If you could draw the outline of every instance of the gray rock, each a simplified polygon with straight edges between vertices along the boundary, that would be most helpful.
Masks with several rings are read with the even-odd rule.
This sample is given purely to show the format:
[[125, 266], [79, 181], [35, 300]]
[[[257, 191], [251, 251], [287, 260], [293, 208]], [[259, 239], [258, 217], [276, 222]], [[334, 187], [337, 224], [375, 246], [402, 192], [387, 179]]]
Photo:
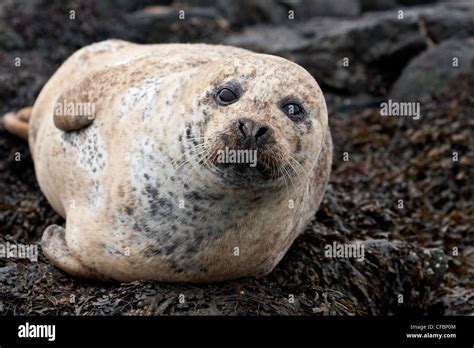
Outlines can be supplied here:
[[[138, 33], [148, 33], [144, 41], [149, 42], [192, 41], [198, 39], [203, 42], [202, 37], [209, 36], [207, 32], [212, 34], [224, 32], [228, 28], [228, 23], [221, 17], [220, 17], [216, 8], [208, 7], [182, 7], [177, 4], [173, 6], [151, 6], [129, 14], [125, 17], [129, 27], [134, 28], [133, 32]], [[184, 19], [180, 19], [181, 11], [183, 11]], [[179, 33], [182, 37], [177, 36]]]
[[[186, 7], [211, 7], [215, 5], [216, 4], [216, 0], [177, 0], [179, 1], [175, 1], [176, 6], [179, 7], [183, 6]], [[169, 1], [172, 2], [174, 1]]]
[[242, 26], [250, 24], [262, 23], [269, 22], [275, 24], [279, 24], [288, 19], [288, 11], [280, 1], [276, 0], [242, 0], [238, 1], [232, 0], [217, 0], [216, 6], [220, 14], [229, 21], [230, 25]]
[[171, 4], [173, 0], [139, 0], [135, 1], [121, 0], [101, 0], [94, 3], [96, 10], [100, 13], [106, 16], [111, 13], [123, 11], [128, 12], [135, 11], [139, 10], [148, 6], [167, 5]]
[[287, 0], [287, 6], [295, 11], [295, 19], [298, 20], [321, 16], [348, 17], [354, 17], [360, 15], [361, 11], [361, 4], [359, 0], [339, 0], [335, 1], [319, 0]]
[[275, 26], [258, 25], [243, 30], [240, 34], [234, 35], [230, 35], [226, 40], [226, 44], [244, 47], [259, 52], [277, 54], [281, 52], [287, 52], [289, 53], [309, 48], [310, 41], [301, 36], [299, 32], [289, 27], [282, 26], [274, 27]]
[[[422, 53], [410, 62], [394, 85], [389, 96], [394, 100], [407, 101], [418, 101], [425, 95], [439, 95], [446, 90], [448, 83], [462, 73], [469, 71], [474, 64], [474, 37], [464, 39], [452, 39], [441, 43], [440, 45]], [[455, 57], [458, 61], [458, 67], [453, 66]]]
[[363, 12], [370, 11], [378, 11], [385, 10], [393, 8], [397, 6], [397, 1], [395, 0], [361, 0], [361, 9]]
[[36, 12], [41, 6], [41, 0], [2, 0], [0, 3], [0, 18], [4, 18], [12, 14], [12, 9], [21, 9], [22, 13], [29, 15]]
[[12, 50], [21, 49], [25, 48], [25, 43], [23, 39], [19, 34], [12, 30], [6, 27], [0, 27], [0, 48], [3, 50]]
[[[316, 222], [309, 227], [313, 234], [312, 246], [315, 254], [322, 256], [315, 260], [312, 266], [319, 279], [318, 286], [338, 291], [352, 299], [358, 308], [371, 315], [380, 314], [391, 315], [425, 307], [433, 293], [438, 288], [447, 270], [448, 256], [439, 248], [425, 248], [412, 243], [396, 240], [377, 239], [359, 240], [347, 240], [343, 243], [356, 244], [360, 246], [358, 257], [334, 257], [326, 255], [327, 246], [341, 243], [335, 232]], [[404, 294], [404, 304], [398, 303], [398, 294]]]
[[[433, 6], [423, 6], [403, 8], [404, 16], [403, 21], [397, 18], [399, 7], [386, 11], [368, 13], [358, 18], [314, 18], [301, 22], [294, 22], [279, 26], [261, 25], [247, 28], [242, 32], [228, 36], [224, 43], [282, 56], [295, 61], [302, 65], [316, 77], [323, 87], [338, 92], [354, 94], [367, 91], [376, 94], [385, 94], [408, 62], [427, 48], [429, 42], [438, 42], [454, 37], [466, 37], [474, 34], [474, 1], [443, 3]], [[342, 65], [341, 60], [346, 57], [350, 60], [348, 68]], [[424, 26], [426, 28], [427, 36], [419, 29]]]
[[[437, 1], [435, 0], [398, 0], [398, 3], [405, 6], [421, 5], [426, 4], [433, 3]], [[453, 0], [449, 0], [452, 1], [454, 1]], [[454, 0], [455, 1], [457, 0]]]
[[[385, 10], [397, 7], [406, 6], [413, 6], [429, 4], [438, 2], [438, 0], [360, 0], [361, 2], [362, 11], [376, 11]], [[449, 1], [459, 1], [457, 0], [446, 0]]]

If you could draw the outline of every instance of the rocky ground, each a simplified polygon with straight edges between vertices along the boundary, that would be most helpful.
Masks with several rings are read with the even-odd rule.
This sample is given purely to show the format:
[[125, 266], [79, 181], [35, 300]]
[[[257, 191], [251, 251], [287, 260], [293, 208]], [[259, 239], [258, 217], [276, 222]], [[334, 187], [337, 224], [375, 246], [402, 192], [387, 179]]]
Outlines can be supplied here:
[[[41, 253], [38, 261], [0, 258], [0, 314], [152, 315], [165, 314], [287, 315], [368, 314], [472, 314], [474, 306], [473, 168], [474, 158], [474, 2], [416, 1], [417, 6], [403, 7], [408, 1], [384, 0], [338, 1], [327, 7], [317, 0], [311, 3], [282, 1], [244, 1], [246, 5], [236, 6], [232, 1], [218, 0], [213, 7], [211, 1], [100, 1], [6, 1], [0, 4], [0, 114], [33, 103], [42, 86], [66, 57], [84, 45], [112, 37], [141, 42], [206, 42], [232, 44], [286, 57], [306, 67], [317, 79], [326, 95], [335, 147], [333, 171], [328, 191], [315, 219], [272, 273], [262, 279], [243, 279], [212, 285], [165, 284], [137, 282], [129, 284], [104, 284], [73, 279], [49, 264]], [[37, 243], [47, 225], [64, 222], [50, 207], [38, 188], [27, 144], [0, 129], [0, 243]], [[387, 99], [420, 101], [421, 119], [385, 117], [380, 116], [380, 102]], [[324, 258], [325, 244], [352, 242], [364, 243], [366, 260]], [[185, 9], [186, 20], [175, 19], [180, 9]], [[295, 20], [289, 20], [287, 12], [295, 10]], [[21, 67], [14, 66], [16, 57], [21, 58]], [[459, 58], [456, 67], [452, 58]], [[72, 9], [76, 19], [70, 19]]]

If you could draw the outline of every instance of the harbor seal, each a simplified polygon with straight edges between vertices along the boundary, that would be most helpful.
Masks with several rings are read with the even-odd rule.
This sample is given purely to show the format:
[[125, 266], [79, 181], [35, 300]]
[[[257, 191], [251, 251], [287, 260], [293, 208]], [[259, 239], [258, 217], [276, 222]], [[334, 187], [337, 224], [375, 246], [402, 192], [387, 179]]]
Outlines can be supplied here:
[[53, 264], [74, 276], [127, 282], [137, 280], [211, 282], [247, 276], [261, 276], [270, 272], [282, 258], [292, 243], [313, 217], [322, 199], [330, 173], [332, 158], [332, 145], [324, 96], [315, 79], [303, 67], [282, 58], [227, 46], [196, 44], [168, 44], [140, 45], [118, 40], [108, 40], [82, 48], [67, 59], [42, 89], [33, 107], [4, 117], [5, 127], [28, 139], [40, 188], [56, 212], [66, 219], [65, 228], [53, 224], [45, 230], [41, 242], [43, 252]]

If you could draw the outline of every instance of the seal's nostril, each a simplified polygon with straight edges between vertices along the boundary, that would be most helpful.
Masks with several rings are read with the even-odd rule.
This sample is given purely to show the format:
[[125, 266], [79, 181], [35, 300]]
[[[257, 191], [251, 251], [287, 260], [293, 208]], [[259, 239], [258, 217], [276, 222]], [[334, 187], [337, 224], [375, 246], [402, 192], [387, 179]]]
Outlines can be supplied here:
[[244, 122], [240, 121], [239, 120], [239, 124], [238, 128], [240, 131], [243, 137], [246, 137], [247, 136], [245, 130], [246, 127], [245, 126]]
[[236, 122], [235, 126], [235, 130], [239, 137], [248, 142], [249, 146], [252, 146], [256, 144], [262, 145], [269, 141], [271, 137], [272, 130], [267, 125], [259, 123], [247, 118], [241, 118]]
[[236, 125], [240, 136], [243, 136], [243, 138], [251, 138], [254, 133], [255, 135], [254, 131], [256, 126], [256, 124], [253, 120], [246, 118], [242, 118], [238, 120]]
[[256, 133], [255, 136], [257, 139], [264, 136], [267, 132], [268, 131], [268, 127], [264, 126], [261, 126]]

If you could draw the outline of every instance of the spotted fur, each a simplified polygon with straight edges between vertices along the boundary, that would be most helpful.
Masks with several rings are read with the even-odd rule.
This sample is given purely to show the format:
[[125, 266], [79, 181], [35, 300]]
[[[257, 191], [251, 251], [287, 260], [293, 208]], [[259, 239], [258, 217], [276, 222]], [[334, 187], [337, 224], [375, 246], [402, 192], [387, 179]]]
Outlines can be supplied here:
[[[332, 146], [324, 97], [315, 80], [301, 67], [284, 59], [226, 46], [172, 44], [166, 45], [139, 45], [116, 40], [109, 40], [80, 49], [64, 63], [44, 87], [34, 106], [30, 123], [29, 140], [40, 187], [55, 210], [66, 219], [65, 231], [58, 226], [51, 227], [43, 237], [43, 250], [52, 262], [67, 272], [77, 276], [124, 281], [140, 280], [210, 282], [245, 276], [260, 276], [272, 270], [315, 213], [322, 199], [331, 168]], [[219, 168], [210, 160], [215, 152], [225, 146], [237, 146], [234, 123], [243, 116], [272, 128], [273, 143], [261, 149], [261, 160], [274, 170], [269, 178], [249, 169], [237, 175], [233, 169]], [[95, 118], [68, 117], [55, 113], [56, 102], [95, 102]], [[308, 114], [303, 122], [293, 122], [280, 109], [281, 100], [293, 95], [303, 102]], [[239, 86], [242, 92], [239, 101], [226, 107], [218, 106], [215, 100], [216, 88], [229, 83]]]

